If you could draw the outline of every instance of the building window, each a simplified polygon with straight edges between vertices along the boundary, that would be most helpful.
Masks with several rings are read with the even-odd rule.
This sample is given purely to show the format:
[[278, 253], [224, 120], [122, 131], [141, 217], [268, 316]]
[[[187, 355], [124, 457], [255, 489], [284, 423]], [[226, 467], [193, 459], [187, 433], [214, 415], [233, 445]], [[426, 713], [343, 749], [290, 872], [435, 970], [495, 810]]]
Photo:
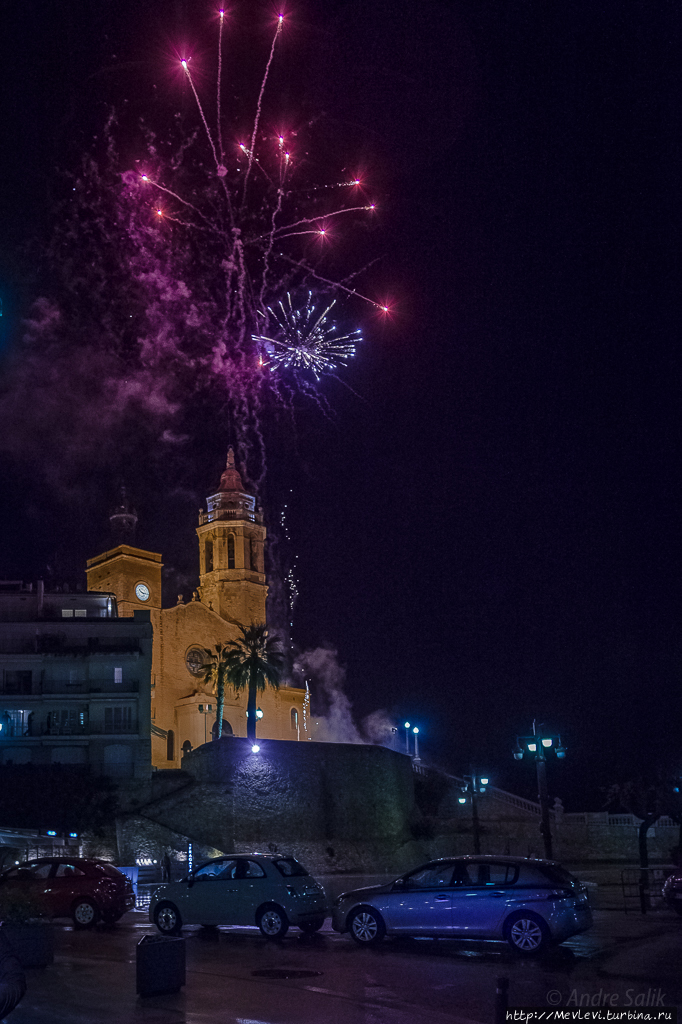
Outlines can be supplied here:
[[192, 752], [192, 745], [189, 740], [185, 740], [182, 746], [182, 750], [183, 756]]
[[228, 534], [227, 543], [228, 569], [235, 569], [235, 547], [234, 534]]
[[255, 538], [251, 535], [249, 543], [250, 561], [250, 567], [252, 571], [258, 571], [257, 558], [257, 547]]
[[167, 760], [172, 762], [175, 758], [175, 738], [173, 730], [169, 730], [167, 734]]
[[105, 714], [104, 729], [105, 733], [114, 734], [129, 732], [133, 731], [133, 710], [131, 706], [120, 706], [116, 707], [105, 707]]
[[8, 695], [32, 694], [32, 672], [29, 670], [5, 670], [3, 673], [3, 692]]
[[5, 736], [27, 736], [32, 734], [33, 713], [26, 710], [13, 710], [3, 712], [0, 717], [0, 721], [2, 728], [0, 735]]
[[213, 544], [212, 540], [207, 540], [205, 544], [205, 572], [207, 573], [213, 571], [214, 566], [213, 557]]
[[85, 618], [87, 617], [87, 610], [85, 609], [75, 609], [74, 612], [74, 617]]
[[62, 618], [72, 618], [73, 616], [73, 609], [63, 609], [62, 608], [61, 613]]
[[114, 667], [114, 681], [115, 685], [122, 685], [123, 681], [123, 672], [122, 667]]
[[88, 714], [86, 709], [59, 709], [48, 712], [47, 718], [47, 730], [49, 735], [70, 735], [81, 734], [85, 732], [88, 718]]
[[293, 731], [298, 731], [299, 719], [298, 712], [296, 708], [291, 708], [291, 727]]

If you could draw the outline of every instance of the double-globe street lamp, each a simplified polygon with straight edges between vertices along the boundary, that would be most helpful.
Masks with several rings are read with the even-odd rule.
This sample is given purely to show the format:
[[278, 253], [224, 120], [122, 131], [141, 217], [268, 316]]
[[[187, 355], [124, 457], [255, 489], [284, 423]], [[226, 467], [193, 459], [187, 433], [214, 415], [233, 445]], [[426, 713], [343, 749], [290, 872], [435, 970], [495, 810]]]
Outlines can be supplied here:
[[420, 729], [416, 726], [412, 727], [410, 721], [405, 721], [404, 724], [405, 732], [406, 752], [409, 757], [410, 751], [410, 729], [414, 737], [415, 750], [414, 759], [418, 761], [420, 760], [419, 755], [419, 746], [418, 737]]
[[472, 826], [474, 849], [474, 854], [478, 856], [481, 852], [480, 845], [480, 826], [478, 812], [478, 795], [484, 792], [489, 783], [489, 778], [484, 776], [479, 776], [474, 773], [472, 768], [472, 774], [463, 776], [465, 784], [462, 788], [462, 793], [467, 795], [460, 796], [457, 801], [461, 804], [466, 804], [468, 796], [470, 798], [472, 810]]
[[546, 770], [547, 760], [547, 753], [553, 749], [558, 759], [563, 759], [566, 755], [566, 751], [561, 742], [561, 736], [548, 733], [543, 725], [536, 726], [536, 721], [533, 721], [533, 736], [517, 736], [513, 755], [516, 760], [521, 760], [526, 752], [535, 760], [537, 773], [538, 792], [541, 811], [541, 822], [540, 829], [543, 839], [546, 858], [551, 860], [553, 856], [552, 851], [552, 839], [550, 825]]

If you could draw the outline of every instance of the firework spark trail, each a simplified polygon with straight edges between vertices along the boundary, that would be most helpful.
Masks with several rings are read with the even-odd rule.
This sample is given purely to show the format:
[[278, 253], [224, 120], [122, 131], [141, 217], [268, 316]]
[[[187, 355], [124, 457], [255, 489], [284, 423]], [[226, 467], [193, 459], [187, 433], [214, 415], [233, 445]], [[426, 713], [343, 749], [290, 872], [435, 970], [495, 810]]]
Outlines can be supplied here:
[[276, 232], [283, 231], [305, 224], [316, 223], [325, 220], [347, 213], [361, 211], [373, 210], [377, 207], [374, 203], [367, 205], [348, 208], [344, 208], [321, 215], [303, 218], [286, 225], [282, 225]]
[[224, 21], [224, 10], [220, 9], [219, 16], [218, 57], [217, 86], [217, 127], [218, 147], [220, 154], [220, 167], [224, 166], [224, 157], [222, 137], [221, 110], [221, 90], [222, 68], [222, 41]]
[[161, 191], [169, 195], [186, 207], [190, 209], [200, 217], [206, 224], [209, 228], [217, 234], [223, 235], [223, 233], [218, 231], [213, 223], [204, 215], [200, 209], [193, 204], [187, 201], [177, 193], [171, 190], [152, 179], [147, 174], [141, 174], [141, 180], [147, 184], [150, 184]]
[[242, 203], [242, 208], [245, 204], [248, 179], [250, 174], [256, 142], [257, 134], [261, 113], [262, 101], [268, 78], [270, 69], [274, 55], [276, 43], [282, 27], [283, 15], [278, 15], [278, 23], [273, 40], [263, 79], [261, 85], [257, 103], [250, 149], [249, 160], [243, 186]]
[[377, 302], [354, 289], [350, 289], [342, 283], [337, 281], [333, 281], [322, 276], [302, 261], [297, 261], [283, 253], [278, 253], [278, 256], [285, 261], [304, 270], [313, 278], [335, 289], [340, 290], [349, 295], [359, 298], [385, 313], [389, 313], [389, 307]]
[[201, 103], [199, 97], [189, 70], [187, 60], [183, 59], [181, 63], [188, 79], [197, 104], [205, 130], [214, 158], [217, 170], [221, 167], [221, 162], [219, 161], [215, 146]]

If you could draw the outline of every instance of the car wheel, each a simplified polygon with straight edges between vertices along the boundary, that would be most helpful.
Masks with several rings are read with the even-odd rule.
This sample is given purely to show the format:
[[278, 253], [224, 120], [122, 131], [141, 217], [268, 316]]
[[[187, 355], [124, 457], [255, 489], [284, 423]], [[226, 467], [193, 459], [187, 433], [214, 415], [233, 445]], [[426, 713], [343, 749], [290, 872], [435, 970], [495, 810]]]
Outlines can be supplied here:
[[98, 921], [100, 914], [97, 905], [90, 899], [83, 898], [76, 901], [72, 906], [71, 916], [75, 926], [78, 929], [86, 929], [94, 926]]
[[178, 910], [176, 906], [169, 902], [161, 902], [156, 907], [154, 913], [154, 921], [159, 931], [165, 935], [175, 935], [179, 934], [182, 928], [182, 921]]
[[510, 917], [505, 924], [505, 932], [507, 940], [513, 949], [524, 955], [535, 955], [546, 949], [550, 941], [550, 936], [545, 922], [538, 916], [530, 912], [518, 912]]
[[289, 924], [284, 911], [281, 907], [274, 905], [264, 908], [259, 911], [256, 918], [256, 922], [262, 933], [267, 939], [278, 939], [283, 937], [288, 930]]
[[320, 918], [305, 922], [299, 925], [300, 930], [305, 933], [314, 933], [320, 930], [324, 923], [324, 918]]
[[349, 928], [352, 938], [361, 945], [376, 945], [384, 938], [386, 930], [384, 920], [377, 911], [370, 907], [360, 907], [353, 912], [349, 920]]

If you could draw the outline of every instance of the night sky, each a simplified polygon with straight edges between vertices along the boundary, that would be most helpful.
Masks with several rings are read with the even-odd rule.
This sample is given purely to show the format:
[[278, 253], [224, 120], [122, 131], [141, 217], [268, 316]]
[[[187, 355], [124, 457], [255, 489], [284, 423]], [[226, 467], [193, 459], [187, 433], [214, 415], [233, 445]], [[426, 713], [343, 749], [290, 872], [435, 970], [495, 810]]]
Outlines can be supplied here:
[[[610, 0], [571, 3], [296, 0], [272, 80], [275, 107], [319, 112], [324, 161], [365, 167], [380, 208], [372, 229], [357, 239], [356, 265], [381, 256], [363, 283], [378, 297], [390, 297], [394, 312], [383, 320], [360, 303], [350, 311], [367, 338], [349, 370], [321, 385], [333, 415], [302, 403], [294, 428], [269, 424], [268, 473], [263, 500], [285, 560], [298, 556], [293, 640], [301, 650], [332, 644], [347, 672], [346, 688], [359, 719], [378, 708], [420, 725], [425, 757], [454, 771], [477, 765], [502, 787], [533, 796], [532, 768], [511, 760], [513, 740], [537, 718], [562, 735], [569, 756], [550, 770], [550, 790], [572, 810], [600, 808], [602, 786], [662, 767], [682, 771], [680, 743], [679, 530], [680, 123], [682, 15], [677, 4]], [[10, 357], [19, 352], [23, 321], [45, 286], [21, 255], [50, 235], [65, 170], [76, 168], [113, 104], [150, 114], [176, 109], [179, 92], [166, 68], [175, 42], [203, 42], [210, 4], [193, 0], [118, 2], [24, 0], [4, 20], [0, 165], [0, 341]], [[32, 442], [26, 419], [1, 428], [27, 434], [25, 444], [2, 444], [0, 574], [6, 578], [73, 577], [86, 559], [108, 544], [106, 519], [122, 468], [110, 446], [72, 477], [67, 449]], [[196, 584], [195, 512], [217, 485], [230, 436], [208, 407], [180, 452], [160, 466], [151, 437], [125, 473], [140, 515], [139, 546], [163, 551], [169, 569], [167, 601]], [[250, 85], [267, 55], [273, 7], [245, 1], [234, 8], [249, 28], [243, 80]], [[290, 543], [285, 545], [279, 520], [285, 504]]]

